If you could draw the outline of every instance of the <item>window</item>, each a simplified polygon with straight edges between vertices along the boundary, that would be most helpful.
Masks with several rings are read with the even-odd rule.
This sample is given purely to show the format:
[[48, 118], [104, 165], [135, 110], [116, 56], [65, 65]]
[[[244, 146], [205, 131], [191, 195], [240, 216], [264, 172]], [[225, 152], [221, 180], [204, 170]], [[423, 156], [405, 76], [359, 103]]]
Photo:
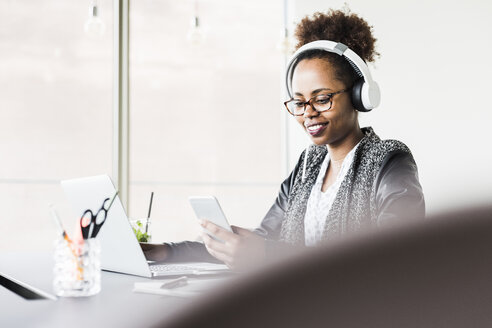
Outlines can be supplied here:
[[[156, 1], [131, 1], [130, 17], [130, 214], [133, 218], [146, 216], [151, 191], [155, 192], [153, 214], [153, 241], [175, 241], [194, 238], [200, 232], [187, 198], [191, 195], [216, 195], [232, 224], [248, 227], [256, 227], [275, 199], [283, 173], [281, 162], [281, 115], [285, 115], [281, 106], [282, 83], [280, 79], [284, 55], [275, 48], [279, 42], [282, 13], [282, 2], [248, 1], [202, 1], [195, 9], [192, 2]], [[203, 37], [197, 46], [187, 36], [195, 13], [199, 20], [199, 24], [203, 31]]]
[[[187, 199], [191, 195], [217, 195], [232, 224], [255, 228], [274, 200], [283, 175], [281, 157], [282, 82], [280, 78], [284, 56], [277, 48], [281, 35], [282, 3], [261, 1], [233, 2], [222, 0], [191, 2], [165, 0], [159, 1], [131, 1], [130, 14], [130, 167], [129, 213], [131, 217], [145, 217], [151, 190], [155, 192], [152, 216], [155, 241], [194, 239], [199, 231]], [[59, 185], [59, 180], [106, 173], [112, 175], [113, 165], [113, 2], [99, 0], [97, 14], [105, 27], [103, 35], [94, 22], [85, 30], [89, 15], [94, 15], [90, 2], [68, 2], [57, 0], [38, 2], [19, 0], [0, 2], [0, 195], [4, 228], [0, 236], [0, 249], [51, 249], [57, 231], [47, 208], [50, 203], [56, 204], [68, 233], [72, 231], [76, 221]], [[199, 16], [199, 25], [203, 30], [203, 39], [190, 39], [190, 22], [196, 22], [194, 16]]]
[[98, 36], [98, 30], [86, 33], [83, 26], [87, 23], [90, 2], [52, 0], [38, 1], [0, 1], [0, 186], [1, 222], [0, 249], [50, 249], [55, 236], [55, 226], [49, 214], [48, 204], [53, 202], [57, 206], [69, 232], [74, 224], [70, 208], [59, 185], [61, 179], [112, 172], [112, 82], [113, 59], [112, 10], [112, 1], [100, 1], [98, 16], [106, 27], [103, 35]]

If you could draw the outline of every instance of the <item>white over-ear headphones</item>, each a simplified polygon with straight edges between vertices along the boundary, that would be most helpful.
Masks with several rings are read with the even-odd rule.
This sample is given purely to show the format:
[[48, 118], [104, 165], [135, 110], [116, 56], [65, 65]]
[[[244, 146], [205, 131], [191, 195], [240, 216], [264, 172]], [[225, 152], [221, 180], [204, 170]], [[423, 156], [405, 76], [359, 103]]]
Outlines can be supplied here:
[[340, 55], [347, 60], [358, 74], [360, 78], [354, 85], [351, 92], [352, 103], [356, 109], [363, 112], [367, 112], [378, 106], [380, 102], [380, 92], [378, 84], [372, 79], [368, 66], [365, 63], [358, 55], [344, 44], [326, 40], [319, 40], [305, 44], [296, 51], [291, 58], [287, 66], [286, 75], [286, 84], [289, 97], [292, 97], [292, 80], [294, 68], [298, 58], [302, 54], [311, 50], [322, 50]]

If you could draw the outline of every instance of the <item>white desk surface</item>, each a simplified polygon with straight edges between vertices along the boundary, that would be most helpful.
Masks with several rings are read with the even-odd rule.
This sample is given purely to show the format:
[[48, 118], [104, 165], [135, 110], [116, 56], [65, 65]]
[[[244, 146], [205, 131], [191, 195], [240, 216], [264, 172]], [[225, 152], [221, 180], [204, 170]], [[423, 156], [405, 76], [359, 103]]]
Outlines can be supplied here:
[[[57, 301], [47, 300], [26, 300], [0, 285], [0, 327], [117, 327], [146, 327], [163, 320], [168, 315], [188, 304], [194, 298], [183, 298], [136, 293], [132, 291], [135, 282], [145, 282], [156, 281], [151, 279], [102, 271], [101, 292], [94, 296], [78, 298], [66, 298], [58, 297]], [[12, 252], [0, 253], [0, 272], [47, 292], [53, 295], [52, 280], [53, 257], [50, 252]], [[210, 284], [218, 278], [200, 278], [202, 285], [199, 289], [203, 290], [203, 284]], [[193, 280], [192, 286], [197, 286], [197, 281]]]

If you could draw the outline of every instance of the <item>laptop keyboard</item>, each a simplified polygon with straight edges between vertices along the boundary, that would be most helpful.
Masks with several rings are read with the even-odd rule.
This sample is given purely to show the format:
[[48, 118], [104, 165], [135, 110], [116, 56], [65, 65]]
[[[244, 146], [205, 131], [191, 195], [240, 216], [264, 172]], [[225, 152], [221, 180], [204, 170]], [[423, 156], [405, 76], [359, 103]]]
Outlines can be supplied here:
[[171, 273], [172, 272], [190, 272], [190, 273], [198, 271], [223, 270], [228, 270], [227, 266], [225, 265], [209, 263], [192, 263], [188, 264], [174, 263], [172, 264], [154, 264], [150, 265], [151, 272], [161, 272], [159, 273], [167, 272]]

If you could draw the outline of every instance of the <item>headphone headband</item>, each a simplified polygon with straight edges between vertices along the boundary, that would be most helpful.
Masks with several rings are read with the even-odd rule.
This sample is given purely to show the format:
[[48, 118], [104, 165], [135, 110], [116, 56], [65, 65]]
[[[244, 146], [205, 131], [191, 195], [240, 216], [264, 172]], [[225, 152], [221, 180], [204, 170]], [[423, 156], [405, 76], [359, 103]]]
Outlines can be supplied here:
[[369, 111], [379, 105], [380, 99], [380, 94], [378, 85], [372, 78], [368, 67], [364, 61], [353, 51], [344, 44], [326, 40], [318, 40], [306, 44], [299, 48], [292, 56], [287, 66], [286, 73], [286, 86], [289, 97], [292, 97], [292, 86], [293, 68], [297, 62], [298, 57], [305, 52], [312, 50], [323, 50], [329, 52], [334, 53], [343, 57], [348, 61], [360, 77], [364, 79], [364, 83], [360, 85], [360, 90], [356, 90], [360, 103], [353, 98], [356, 108], [361, 111]]

